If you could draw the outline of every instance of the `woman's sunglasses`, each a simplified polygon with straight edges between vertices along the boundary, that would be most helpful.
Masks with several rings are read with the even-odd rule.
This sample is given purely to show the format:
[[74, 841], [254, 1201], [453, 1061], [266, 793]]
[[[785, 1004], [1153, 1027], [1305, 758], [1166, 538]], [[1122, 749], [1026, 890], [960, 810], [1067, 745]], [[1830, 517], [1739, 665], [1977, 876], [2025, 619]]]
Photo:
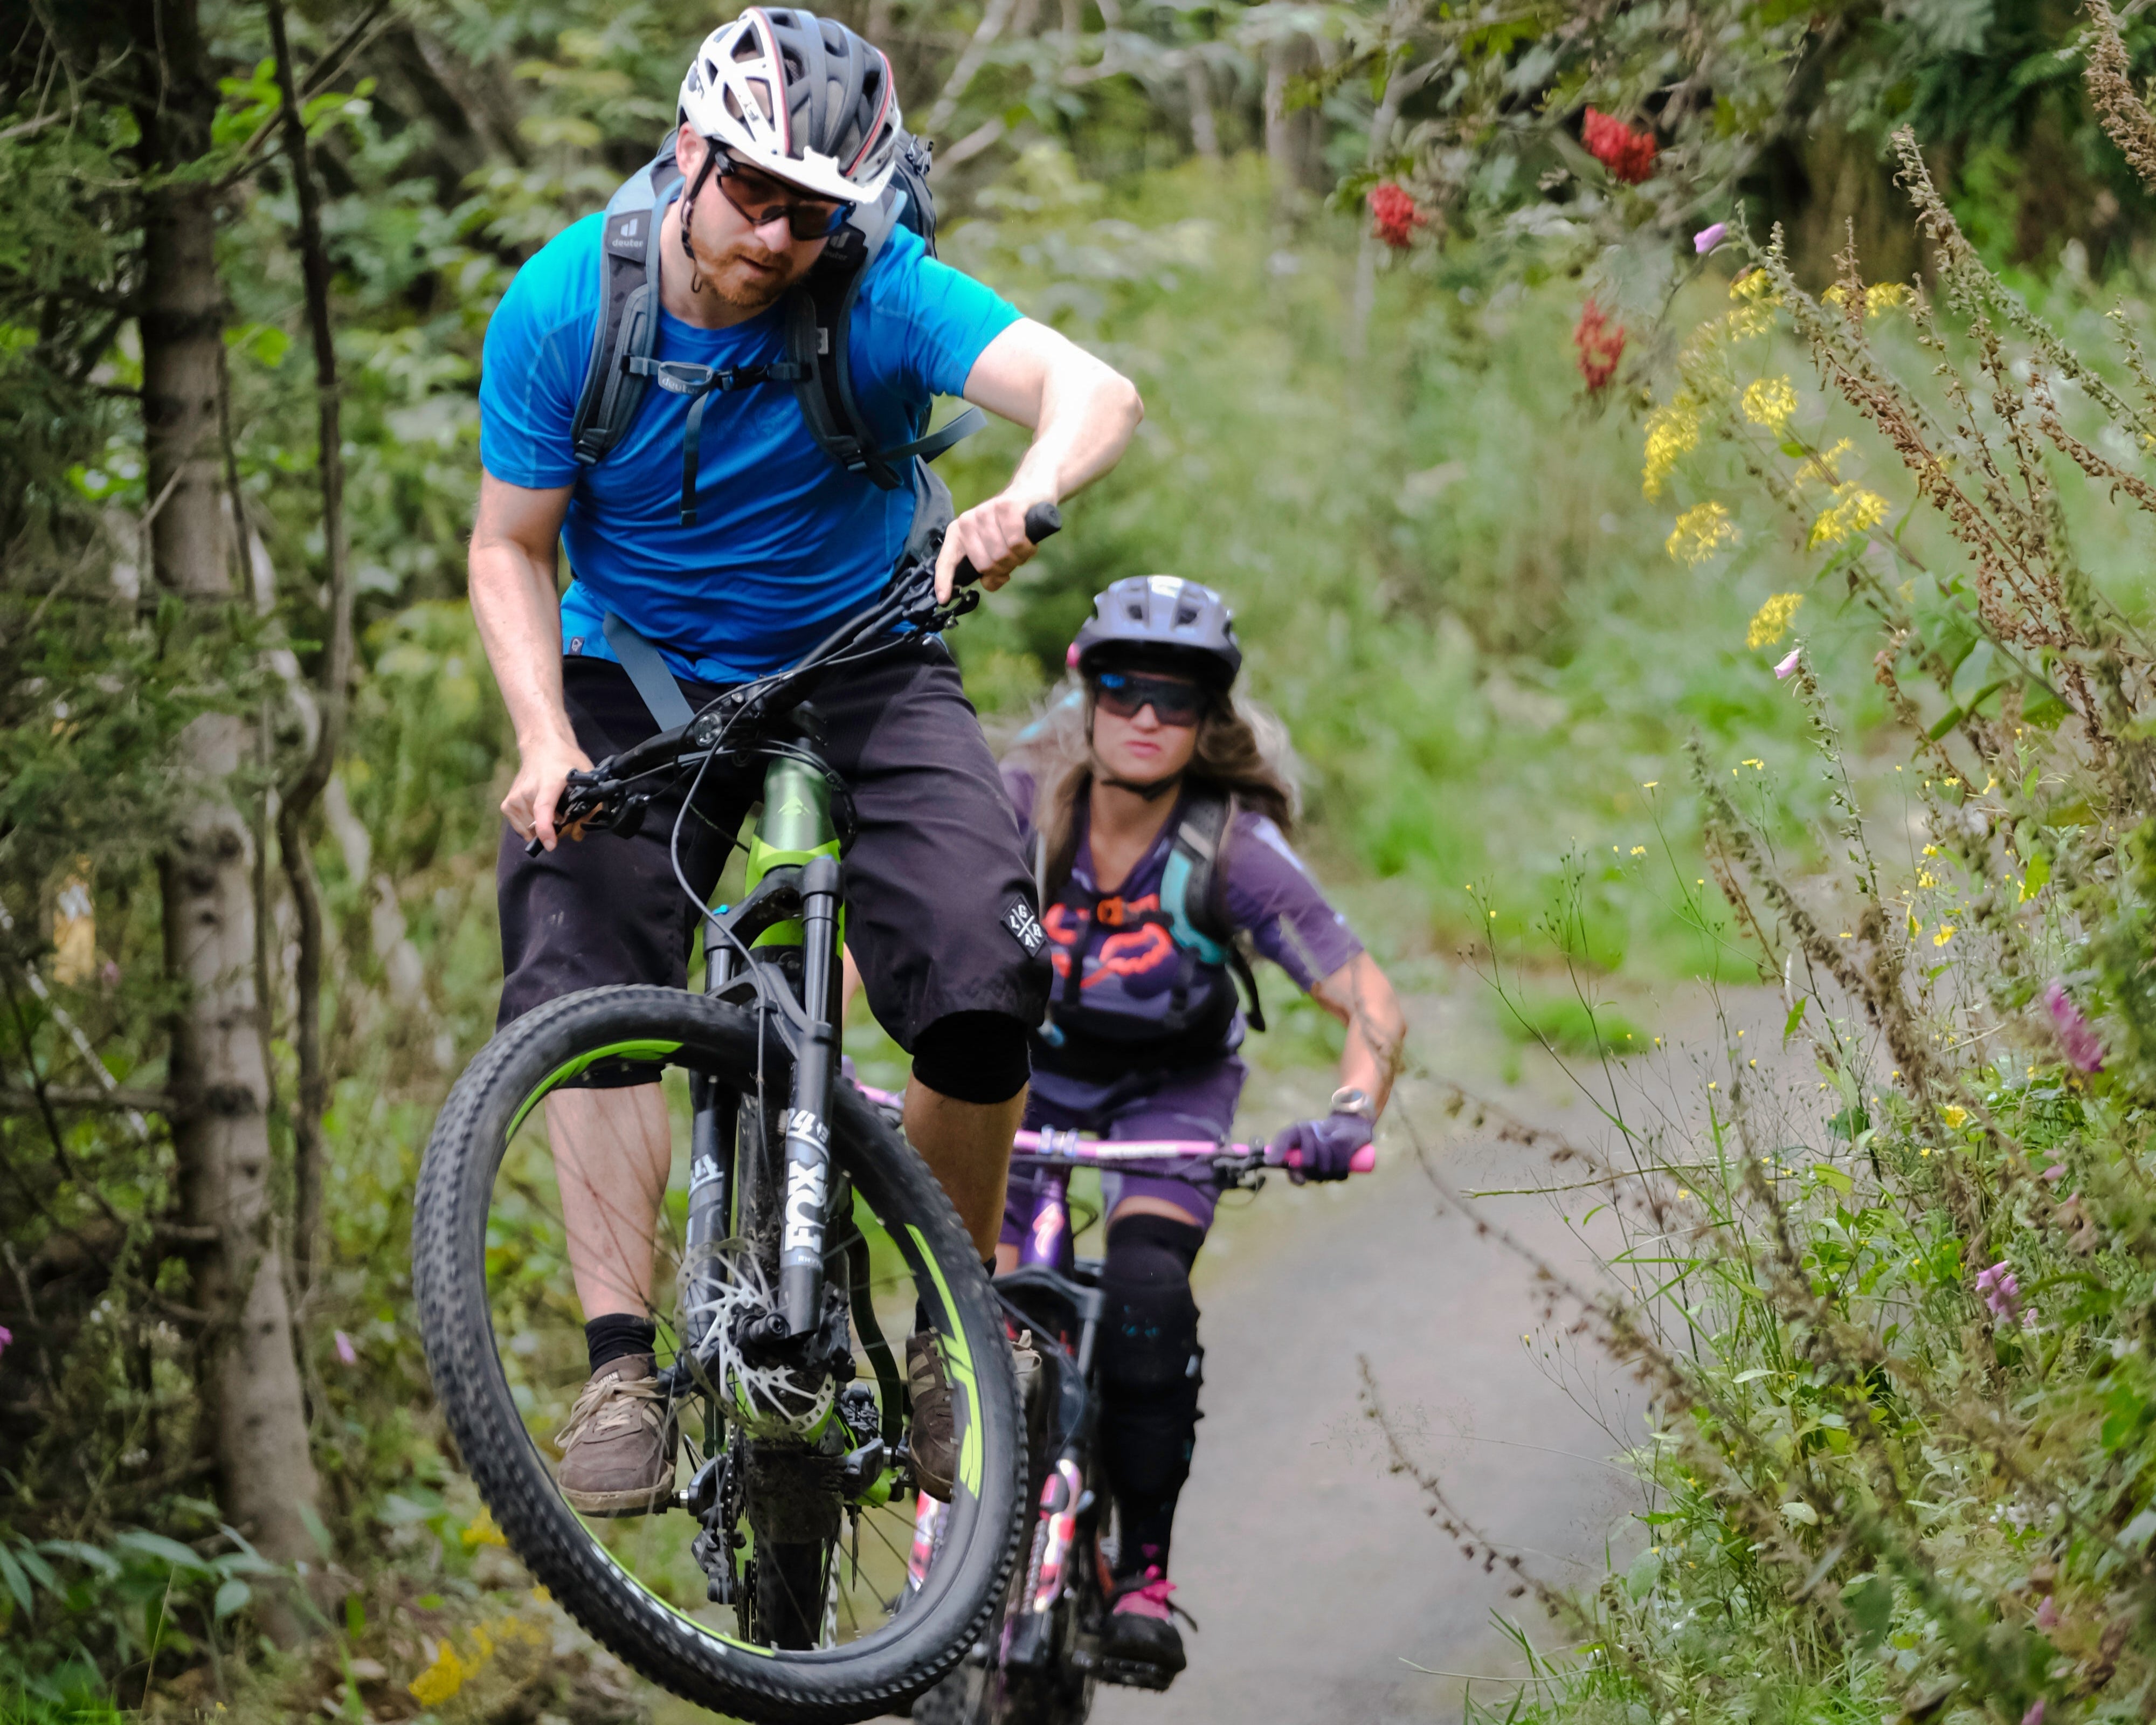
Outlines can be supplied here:
[[1194, 726], [1199, 721], [1208, 702], [1208, 692], [1195, 683], [1174, 678], [1103, 670], [1091, 679], [1099, 708], [1119, 718], [1132, 718], [1143, 708], [1150, 705], [1161, 725], [1179, 727]]
[[767, 177], [722, 156], [715, 171], [722, 195], [752, 228], [761, 228], [783, 218], [792, 238], [798, 242], [830, 238], [844, 223], [855, 206], [819, 200], [786, 200], [786, 188]]

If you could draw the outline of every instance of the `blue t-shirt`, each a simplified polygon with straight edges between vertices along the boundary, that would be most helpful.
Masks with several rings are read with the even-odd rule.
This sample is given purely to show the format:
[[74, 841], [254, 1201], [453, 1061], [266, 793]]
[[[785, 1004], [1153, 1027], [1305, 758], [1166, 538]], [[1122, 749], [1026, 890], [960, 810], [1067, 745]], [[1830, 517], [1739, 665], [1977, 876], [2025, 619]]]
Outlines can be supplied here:
[[[702, 422], [696, 525], [680, 525], [682, 451], [690, 398], [649, 387], [635, 421], [611, 454], [593, 468], [575, 461], [569, 433], [598, 322], [602, 215], [593, 213], [560, 234], [521, 269], [488, 326], [480, 393], [482, 464], [495, 479], [533, 490], [575, 485], [561, 536], [574, 579], [561, 605], [565, 653], [612, 659], [601, 625], [610, 610], [659, 645], [677, 675], [713, 684], [739, 681], [785, 666], [880, 591], [905, 544], [915, 507], [910, 487], [887, 492], [839, 466], [810, 435], [791, 384], [775, 382], [711, 397]], [[851, 316], [850, 362], [855, 398], [886, 448], [921, 434], [934, 394], [959, 395], [979, 353], [1020, 314], [992, 290], [927, 255], [920, 239], [899, 228], [861, 282]], [[726, 368], [784, 360], [783, 303], [728, 330], [701, 330], [661, 312], [655, 357]]]

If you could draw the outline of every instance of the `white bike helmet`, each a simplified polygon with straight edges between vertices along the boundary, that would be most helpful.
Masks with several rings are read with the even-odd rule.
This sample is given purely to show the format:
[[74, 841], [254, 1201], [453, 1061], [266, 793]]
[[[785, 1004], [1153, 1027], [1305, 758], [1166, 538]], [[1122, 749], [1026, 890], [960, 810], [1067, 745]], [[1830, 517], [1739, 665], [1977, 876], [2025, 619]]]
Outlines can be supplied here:
[[743, 162], [815, 196], [847, 203], [870, 203], [882, 194], [894, 171], [901, 121], [888, 57], [843, 24], [798, 9], [752, 7], [708, 35], [687, 70], [679, 96], [679, 119]]

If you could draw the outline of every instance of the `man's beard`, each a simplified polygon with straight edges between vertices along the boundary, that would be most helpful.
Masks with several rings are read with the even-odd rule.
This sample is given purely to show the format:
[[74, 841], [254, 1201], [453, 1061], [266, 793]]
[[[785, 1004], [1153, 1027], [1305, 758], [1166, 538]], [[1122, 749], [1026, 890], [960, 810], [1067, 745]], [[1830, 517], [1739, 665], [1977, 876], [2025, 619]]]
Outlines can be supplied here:
[[[696, 260], [705, 288], [726, 304], [747, 311], [760, 311], [775, 302], [798, 280], [801, 271], [793, 268], [791, 255], [737, 245], [724, 253], [716, 270], [707, 266], [701, 254]], [[780, 267], [769, 270], [733, 267], [738, 259], [768, 260]]]

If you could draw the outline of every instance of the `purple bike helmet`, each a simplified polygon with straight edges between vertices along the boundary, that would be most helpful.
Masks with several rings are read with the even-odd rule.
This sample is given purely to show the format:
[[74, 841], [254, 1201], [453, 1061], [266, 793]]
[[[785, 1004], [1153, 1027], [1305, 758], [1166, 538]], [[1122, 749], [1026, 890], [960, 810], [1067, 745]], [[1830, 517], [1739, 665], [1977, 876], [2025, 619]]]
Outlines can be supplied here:
[[1066, 660], [1082, 677], [1107, 665], [1152, 668], [1190, 675], [1217, 692], [1227, 691], [1240, 671], [1242, 655], [1228, 607], [1218, 592], [1197, 583], [1168, 575], [1124, 578], [1096, 597], [1094, 615], [1081, 628]]

